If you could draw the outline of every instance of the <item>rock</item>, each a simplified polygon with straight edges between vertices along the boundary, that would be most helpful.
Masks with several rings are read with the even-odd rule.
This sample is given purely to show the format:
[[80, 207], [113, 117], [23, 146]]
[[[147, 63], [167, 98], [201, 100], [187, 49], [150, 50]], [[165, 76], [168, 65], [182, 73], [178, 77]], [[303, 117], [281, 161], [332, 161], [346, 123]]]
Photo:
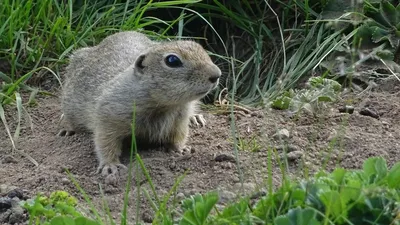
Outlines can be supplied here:
[[346, 113], [353, 114], [354, 110], [354, 107], [352, 106], [347, 105], [345, 106], [339, 107], [338, 109], [340, 113]]
[[366, 116], [373, 117], [371, 118], [379, 119], [379, 115], [378, 114], [375, 110], [365, 107], [366, 108], [362, 108], [359, 113], [360, 114]]
[[[294, 161], [303, 157], [304, 153], [303, 151], [292, 151], [294, 152], [290, 152], [286, 154], [287, 159], [290, 161]], [[284, 154], [282, 154], [282, 159], [284, 156]]]
[[273, 139], [274, 138], [278, 140], [282, 139], [285, 140], [289, 139], [290, 135], [290, 132], [286, 129], [282, 129], [280, 130], [276, 133], [273, 135]]
[[226, 190], [223, 190], [219, 191], [219, 194], [220, 200], [219, 200], [221, 204], [225, 204], [232, 201], [236, 198], [236, 194], [232, 192]]
[[264, 190], [260, 190], [262, 191], [259, 191], [255, 193], [250, 196], [250, 199], [258, 199], [262, 197], [266, 196], [267, 192]]
[[225, 162], [227, 163], [223, 163], [221, 166], [221, 168], [228, 170], [233, 169], [235, 167], [233, 163], [229, 162]]
[[11, 198], [7, 197], [0, 197], [0, 212], [5, 211], [11, 208], [12, 207], [11, 202]]
[[0, 224], [8, 224], [9, 222], [9, 218], [11, 214], [11, 209], [9, 209], [5, 211], [4, 212], [0, 210]]
[[11, 210], [11, 214], [9, 217], [9, 223], [12, 224], [19, 223], [25, 220], [24, 215], [24, 209], [19, 205], [20, 199], [16, 197], [10, 200], [12, 205]]
[[0, 187], [0, 196], [7, 193], [8, 191], [8, 186], [4, 184], [1, 184]]
[[61, 183], [64, 185], [68, 185], [70, 182], [70, 180], [68, 178], [64, 177], [61, 179]]
[[142, 213], [141, 217], [143, 221], [144, 222], [148, 223], [152, 223], [153, 221], [153, 215], [148, 211], [150, 210], [146, 210]]
[[240, 178], [238, 176], [234, 176], [232, 179], [233, 182], [235, 183], [239, 183], [240, 182]]
[[18, 199], [23, 199], [23, 191], [21, 189], [17, 188], [16, 188], [12, 190], [7, 193], [7, 196], [11, 199], [15, 197], [20, 198]]
[[235, 163], [236, 161], [234, 156], [228, 153], [221, 153], [217, 155], [214, 158], [215, 161], [219, 162], [226, 161]]
[[290, 145], [279, 145], [274, 148], [278, 151], [285, 151], [286, 149], [286, 152], [298, 151], [299, 149], [300, 148], [295, 145], [294, 145], [288, 144]]
[[6, 155], [2, 161], [4, 164], [15, 163], [15, 164], [18, 163], [18, 160], [14, 157], [10, 155]]
[[176, 200], [180, 202], [181, 201], [184, 199], [185, 199], [185, 197], [184, 193], [181, 192], [176, 195]]

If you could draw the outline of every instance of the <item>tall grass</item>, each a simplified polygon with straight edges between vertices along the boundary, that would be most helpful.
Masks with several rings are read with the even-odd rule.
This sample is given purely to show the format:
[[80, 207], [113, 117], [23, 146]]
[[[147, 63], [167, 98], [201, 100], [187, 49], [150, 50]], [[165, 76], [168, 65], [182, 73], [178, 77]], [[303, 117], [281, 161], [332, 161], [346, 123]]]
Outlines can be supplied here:
[[[24, 152], [17, 149], [17, 141], [20, 131], [20, 122], [24, 113], [33, 132], [33, 127], [25, 106], [33, 105], [36, 94], [51, 94], [39, 89], [34, 85], [45, 79], [52, 79], [58, 82], [54, 86], [61, 85], [60, 71], [67, 61], [68, 54], [75, 48], [94, 45], [106, 36], [112, 33], [123, 30], [139, 30], [157, 38], [167, 38], [167, 32], [175, 26], [182, 30], [183, 20], [194, 15], [183, 13], [187, 5], [199, 2], [199, 0], [159, 1], [108, 1], [104, 0], [88, 1], [77, 1], [69, 0], [65, 1], [53, 0], [36, 1], [30, 0], [5, 0], [0, 2], [0, 118], [11, 141], [13, 150], [22, 154], [37, 166], [36, 161]], [[178, 8], [182, 13], [176, 18], [169, 20], [164, 20], [145, 14], [153, 10], [169, 8]], [[18, 117], [17, 125], [14, 132], [11, 131], [11, 126], [9, 126], [4, 108], [5, 104], [16, 106]], [[26, 93], [31, 93], [27, 101], [23, 98]]]

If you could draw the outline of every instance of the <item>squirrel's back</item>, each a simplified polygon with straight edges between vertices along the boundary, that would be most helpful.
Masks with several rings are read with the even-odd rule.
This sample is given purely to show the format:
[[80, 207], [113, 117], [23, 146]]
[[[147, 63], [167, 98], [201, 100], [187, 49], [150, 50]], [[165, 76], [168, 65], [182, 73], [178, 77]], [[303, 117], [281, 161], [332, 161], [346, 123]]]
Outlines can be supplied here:
[[[158, 43], [152, 41], [143, 34], [133, 31], [126, 31], [117, 33], [107, 37], [97, 45], [92, 47], [87, 47], [76, 50], [70, 57], [70, 64], [66, 67], [65, 80], [63, 85], [62, 104], [62, 109], [65, 114], [75, 115], [69, 118], [70, 122], [76, 125], [77, 129], [86, 127], [81, 121], [90, 121], [90, 112], [86, 109], [94, 109], [97, 99], [101, 94], [107, 82], [133, 64], [137, 57], [149, 47]], [[68, 113], [73, 110], [74, 112]]]

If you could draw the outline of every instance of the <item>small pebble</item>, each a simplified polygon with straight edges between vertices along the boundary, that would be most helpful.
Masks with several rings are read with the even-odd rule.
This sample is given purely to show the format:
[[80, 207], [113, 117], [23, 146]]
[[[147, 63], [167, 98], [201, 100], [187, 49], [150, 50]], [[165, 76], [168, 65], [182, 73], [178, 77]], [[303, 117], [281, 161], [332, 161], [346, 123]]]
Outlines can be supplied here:
[[366, 116], [367, 116], [377, 119], [379, 118], [379, 116], [377, 112], [369, 108], [364, 108], [360, 110], [359, 114]]
[[11, 200], [13, 198], [16, 197], [20, 199], [23, 199], [23, 193], [21, 189], [17, 188], [15, 189], [14, 189], [8, 192], [7, 195]]
[[340, 111], [338, 112], [345, 113], [353, 114], [354, 110], [354, 107], [353, 106], [345, 105], [347, 106], [343, 106], [337, 109]]
[[185, 197], [184, 193], [181, 192], [176, 195], [176, 200], [180, 202], [181, 201], [184, 199], [185, 199]]
[[279, 139], [283, 139], [286, 140], [290, 138], [290, 132], [286, 129], [282, 129], [280, 130], [272, 136], [276, 139], [279, 140]]
[[226, 153], [222, 153], [217, 155], [216, 155], [214, 159], [215, 161], [220, 162], [225, 161], [232, 162], [236, 162], [235, 157], [233, 155]]
[[14, 163], [14, 164], [18, 163], [18, 160], [14, 157], [10, 155], [6, 155], [2, 161], [4, 164]]
[[11, 208], [12, 204], [11, 206], [11, 198], [7, 197], [0, 197], [0, 211], [6, 211], [6, 210]]
[[61, 179], [61, 183], [64, 185], [68, 185], [70, 182], [70, 180], [69, 179], [64, 177], [64, 178]]
[[236, 198], [236, 194], [232, 192], [226, 190], [222, 190], [220, 191], [219, 192], [220, 202], [221, 204], [225, 204], [229, 202], [234, 200]]
[[288, 144], [290, 145], [280, 145], [275, 147], [276, 150], [278, 151], [282, 151], [286, 150], [286, 152], [298, 151], [299, 149], [300, 148], [295, 145]]
[[304, 154], [303, 151], [292, 151], [294, 152], [290, 152], [286, 154], [288, 160], [293, 161], [294, 161], [301, 158], [301, 156], [302, 158]]

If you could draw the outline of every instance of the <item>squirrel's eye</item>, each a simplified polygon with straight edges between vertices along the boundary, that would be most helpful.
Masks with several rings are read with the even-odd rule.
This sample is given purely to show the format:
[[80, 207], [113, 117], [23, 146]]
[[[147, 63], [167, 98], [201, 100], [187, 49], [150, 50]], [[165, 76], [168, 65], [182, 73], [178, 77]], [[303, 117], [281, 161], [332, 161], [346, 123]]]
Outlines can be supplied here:
[[165, 62], [167, 66], [174, 68], [182, 66], [182, 63], [178, 56], [174, 55], [169, 55], [165, 58]]

